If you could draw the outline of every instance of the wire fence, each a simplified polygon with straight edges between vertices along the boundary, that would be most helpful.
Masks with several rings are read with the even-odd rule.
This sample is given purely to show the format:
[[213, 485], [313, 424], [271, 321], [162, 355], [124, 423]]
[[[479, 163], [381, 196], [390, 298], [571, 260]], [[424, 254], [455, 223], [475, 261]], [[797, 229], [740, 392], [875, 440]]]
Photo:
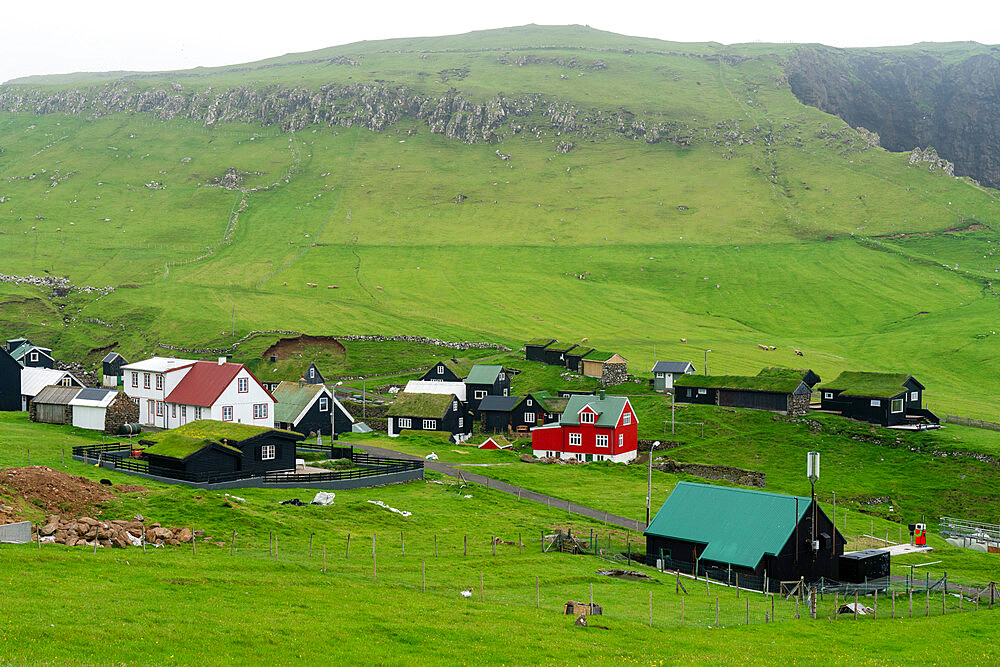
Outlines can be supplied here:
[[[599, 557], [552, 555], [552, 567], [539, 558], [548, 531], [540, 529], [532, 538], [523, 532], [509, 535], [408, 533], [404, 531], [330, 534], [243, 536], [236, 531], [222, 539], [164, 548], [184, 560], [210, 557], [240, 561], [273, 561], [277, 565], [298, 567], [335, 580], [337, 585], [370, 586], [389, 591], [404, 590], [451, 600], [457, 605], [518, 606], [562, 614], [568, 602], [599, 605], [602, 616], [590, 618], [589, 625], [599, 625], [603, 617], [661, 628], [690, 626], [727, 627], [820, 618], [853, 620], [934, 616], [991, 608], [997, 603], [995, 586], [973, 596], [939, 590], [896, 590], [895, 584], [867, 595], [858, 589], [849, 594], [816, 586], [805, 586], [788, 595], [761, 593], [674, 571], [662, 571], [643, 576], [627, 568], [622, 553], [602, 551], [599, 542], [618, 544], [619, 530], [593, 536]], [[163, 550], [147, 545], [138, 558], [161, 558]], [[845, 605], [858, 601], [857, 612], [837, 613]], [[593, 565], [594, 569], [574, 567], [581, 561]], [[39, 544], [39, 550], [53, 547]]]

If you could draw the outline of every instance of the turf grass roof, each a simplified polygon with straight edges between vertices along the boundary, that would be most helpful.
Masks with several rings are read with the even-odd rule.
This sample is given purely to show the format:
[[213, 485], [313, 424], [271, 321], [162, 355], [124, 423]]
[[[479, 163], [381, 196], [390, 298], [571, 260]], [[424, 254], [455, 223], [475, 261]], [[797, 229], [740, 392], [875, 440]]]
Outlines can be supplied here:
[[432, 418], [437, 419], [444, 417], [452, 401], [457, 399], [453, 394], [433, 394], [402, 392], [397, 395], [395, 400], [388, 412], [388, 416]]
[[905, 383], [912, 377], [905, 373], [892, 373], [845, 371], [832, 381], [818, 388], [822, 390], [841, 390], [841, 396], [848, 396], [882, 398], [891, 398], [907, 391]]

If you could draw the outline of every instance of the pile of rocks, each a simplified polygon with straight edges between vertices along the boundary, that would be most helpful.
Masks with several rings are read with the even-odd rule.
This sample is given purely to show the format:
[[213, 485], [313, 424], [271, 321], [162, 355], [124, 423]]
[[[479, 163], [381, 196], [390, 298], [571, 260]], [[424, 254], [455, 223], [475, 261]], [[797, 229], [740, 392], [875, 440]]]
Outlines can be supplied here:
[[143, 516], [139, 515], [129, 521], [121, 520], [100, 520], [85, 516], [74, 518], [63, 518], [58, 515], [52, 515], [47, 518], [46, 524], [38, 529], [42, 542], [52, 542], [69, 546], [97, 546], [113, 548], [125, 548], [129, 546], [141, 546], [144, 542], [151, 545], [178, 545], [191, 542], [198, 537], [204, 538], [204, 531], [198, 530], [194, 531], [185, 527], [166, 527], [157, 522], [145, 526]]

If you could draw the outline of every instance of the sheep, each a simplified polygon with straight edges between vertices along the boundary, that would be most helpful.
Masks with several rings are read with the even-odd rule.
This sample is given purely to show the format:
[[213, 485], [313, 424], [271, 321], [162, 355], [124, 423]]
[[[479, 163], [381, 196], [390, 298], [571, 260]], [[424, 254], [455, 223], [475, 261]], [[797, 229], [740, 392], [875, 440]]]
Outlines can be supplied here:
[[768, 350], [768, 347], [764, 345], [760, 344], [758, 344], [758, 348], [762, 350]]
[[585, 343], [589, 342], [589, 337], [585, 337], [581, 339], [582, 344], [583, 343]]
[[799, 356], [803, 356], [803, 354], [800, 350], [796, 349], [794, 351], [795, 355]]
[[680, 342], [685, 343], [687, 342], [687, 339], [685, 338], [680, 338]]

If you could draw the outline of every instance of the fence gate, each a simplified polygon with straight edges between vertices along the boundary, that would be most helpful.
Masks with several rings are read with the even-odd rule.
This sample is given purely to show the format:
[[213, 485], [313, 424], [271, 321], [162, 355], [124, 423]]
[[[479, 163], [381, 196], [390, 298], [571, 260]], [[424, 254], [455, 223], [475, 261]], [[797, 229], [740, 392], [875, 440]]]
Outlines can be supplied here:
[[22, 544], [31, 542], [31, 522], [26, 521], [10, 524], [0, 525], [0, 543], [18, 544]]

